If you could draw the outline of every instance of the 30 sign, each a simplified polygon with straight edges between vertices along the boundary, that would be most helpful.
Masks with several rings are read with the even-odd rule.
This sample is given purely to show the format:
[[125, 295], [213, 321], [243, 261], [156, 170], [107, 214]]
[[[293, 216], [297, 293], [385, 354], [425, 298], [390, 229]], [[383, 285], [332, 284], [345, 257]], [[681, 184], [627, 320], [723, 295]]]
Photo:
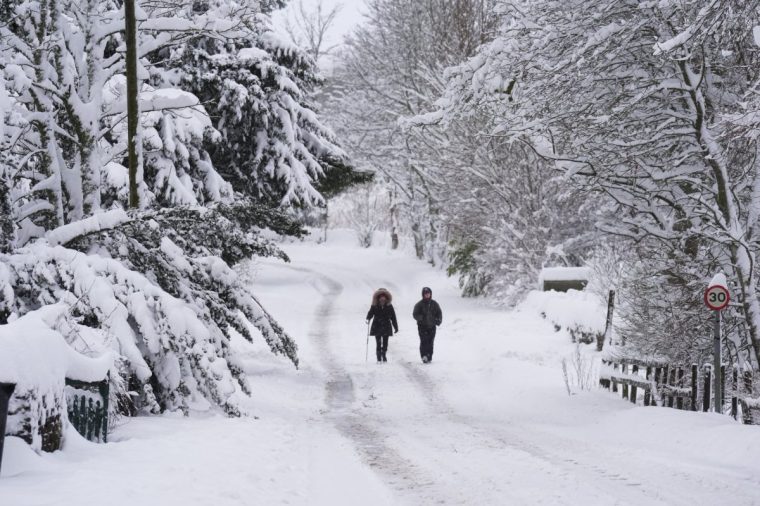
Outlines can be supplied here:
[[730, 296], [728, 290], [725, 286], [718, 285], [714, 285], [707, 288], [704, 295], [704, 301], [708, 308], [715, 311], [719, 311], [725, 308], [730, 303]]

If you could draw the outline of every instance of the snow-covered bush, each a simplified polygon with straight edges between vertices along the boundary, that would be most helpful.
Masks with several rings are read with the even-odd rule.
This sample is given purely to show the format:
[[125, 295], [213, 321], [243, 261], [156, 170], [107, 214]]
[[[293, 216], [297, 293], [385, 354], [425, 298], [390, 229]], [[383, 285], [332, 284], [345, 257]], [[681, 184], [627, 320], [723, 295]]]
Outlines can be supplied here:
[[238, 408], [229, 400], [238, 385], [246, 393], [251, 392], [246, 377], [230, 351], [229, 342], [234, 331], [249, 339], [262, 336], [273, 351], [285, 355], [297, 365], [296, 344], [269, 315], [245, 286], [241, 285], [230, 265], [254, 255], [287, 257], [270, 241], [263, 238], [255, 225], [293, 234], [301, 231], [294, 223], [283, 220], [279, 214], [248, 203], [207, 208], [179, 208], [131, 214], [115, 211], [59, 228], [49, 233], [47, 239], [0, 256], [0, 263], [8, 274], [1, 280], [4, 296], [0, 307], [5, 314], [24, 314], [43, 305], [61, 302], [67, 305], [77, 323], [102, 331], [113, 349], [123, 357], [131, 383], [139, 385], [138, 407], [151, 405], [151, 392], [163, 409], [206, 409], [213, 403], [231, 414], [239, 414]]
[[535, 290], [530, 292], [520, 305], [519, 310], [532, 312], [541, 316], [553, 324], [557, 331], [566, 330], [570, 336], [573, 342], [586, 343], [596, 342], [598, 336], [604, 333], [606, 318], [606, 307], [592, 294], [585, 291], [569, 290], [565, 292], [548, 291], [544, 292]]
[[567, 357], [563, 357], [561, 364], [564, 382], [569, 395], [571, 395], [573, 389], [578, 389], [582, 391], [589, 391], [596, 386], [597, 380], [595, 370], [594, 357], [584, 352], [579, 342], [576, 346], [572, 354]]
[[6, 434], [22, 438], [36, 450], [53, 451], [61, 448], [67, 422], [64, 384], [66, 377], [91, 382], [103, 380], [113, 368], [115, 354], [107, 353], [97, 357], [87, 357], [80, 354], [67, 344], [62, 335], [45, 322], [64, 308], [51, 305], [40, 310], [31, 312], [8, 324], [0, 326], [0, 382], [16, 384], [16, 388], [10, 402]]
[[331, 213], [329, 217], [330, 226], [337, 228], [347, 228], [353, 230], [360, 246], [366, 248], [372, 246], [373, 238], [376, 231], [389, 229], [389, 204], [387, 192], [382, 184], [368, 183], [356, 187], [335, 199], [331, 203]]

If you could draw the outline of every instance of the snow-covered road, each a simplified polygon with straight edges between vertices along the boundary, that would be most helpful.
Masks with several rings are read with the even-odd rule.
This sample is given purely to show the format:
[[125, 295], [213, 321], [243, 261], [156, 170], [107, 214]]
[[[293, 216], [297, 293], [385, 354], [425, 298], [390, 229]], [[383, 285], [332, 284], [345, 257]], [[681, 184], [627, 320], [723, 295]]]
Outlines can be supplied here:
[[[11, 460], [0, 484], [0, 505], [91, 504], [107, 499], [110, 504], [212, 505], [325, 504], [668, 504], [760, 504], [760, 428], [742, 426], [725, 417], [659, 408], [637, 408], [602, 391], [566, 393], [559, 362], [574, 350], [568, 338], [529, 309], [507, 313], [477, 301], [460, 299], [454, 281], [403, 253], [354, 247], [351, 238], [338, 233], [327, 245], [297, 243], [286, 246], [293, 263], [266, 261], [256, 265], [251, 279], [262, 302], [299, 342], [300, 371], [271, 359], [267, 350], [239, 343], [255, 391], [249, 407], [258, 419], [229, 420], [221, 417], [168, 417], [135, 419], [116, 430], [114, 444], [100, 446], [78, 443], [59, 453], [39, 459], [11, 444]], [[381, 286], [392, 290], [401, 332], [391, 338], [387, 364], [374, 364], [372, 344], [365, 363], [366, 315], [373, 290]], [[421, 364], [411, 311], [422, 286], [431, 286], [445, 314], [432, 364]]]

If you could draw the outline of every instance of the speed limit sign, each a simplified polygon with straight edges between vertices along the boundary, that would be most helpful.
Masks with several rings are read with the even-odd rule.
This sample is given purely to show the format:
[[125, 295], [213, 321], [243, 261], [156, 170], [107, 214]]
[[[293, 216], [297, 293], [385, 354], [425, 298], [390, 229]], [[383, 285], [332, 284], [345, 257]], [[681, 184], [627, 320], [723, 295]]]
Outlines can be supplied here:
[[730, 303], [730, 296], [728, 290], [725, 286], [718, 285], [714, 285], [707, 288], [704, 295], [704, 301], [708, 308], [715, 311], [719, 311], [725, 308]]

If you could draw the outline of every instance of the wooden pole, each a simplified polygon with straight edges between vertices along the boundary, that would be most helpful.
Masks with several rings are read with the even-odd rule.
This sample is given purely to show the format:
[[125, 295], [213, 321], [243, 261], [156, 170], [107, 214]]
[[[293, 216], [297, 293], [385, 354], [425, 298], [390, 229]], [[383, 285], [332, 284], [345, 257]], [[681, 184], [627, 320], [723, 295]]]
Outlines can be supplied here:
[[[606, 378], [600, 377], [599, 381], [600, 387], [610, 390], [611, 386], [611, 382], [609, 378]], [[603, 366], [608, 368], [610, 366], [610, 362], [606, 360], [602, 359], [601, 363], [602, 363]]]
[[697, 376], [698, 372], [697, 364], [692, 364], [691, 369], [691, 411], [697, 411], [698, 385], [698, 380]]
[[738, 368], [734, 366], [732, 373], [732, 387], [731, 410], [731, 415], [736, 421], [738, 414], [738, 400], [737, 396], [738, 386]]
[[711, 371], [708, 365], [705, 369], [704, 377], [703, 396], [703, 401], [702, 410], [705, 412], [709, 411], [710, 407], [711, 391], [710, 393], [711, 381]]
[[17, 384], [7, 383], [0, 383], [0, 467], [1, 469], [2, 462], [3, 450], [7, 416], [10, 400]]
[[[637, 398], [637, 386], [632, 384], [631, 389], [631, 398], [630, 396], [631, 403], [636, 404]], [[632, 374], [636, 376], [638, 376], [638, 365], [633, 365], [632, 368]]]
[[[669, 378], [668, 385], [673, 387], [676, 386], [676, 368], [671, 368]], [[668, 398], [668, 407], [672, 408], [674, 405], [674, 398], [672, 390], [670, 390]]]
[[645, 390], [644, 395], [644, 405], [649, 407], [651, 399], [651, 387], [652, 367], [647, 365], [646, 372], [646, 379], [650, 387]]
[[[662, 374], [662, 368], [660, 367], [656, 367], [655, 370], [655, 387], [659, 390]], [[657, 405], [657, 400], [655, 396], [653, 394], [652, 399], [652, 405]]]
[[726, 395], [725, 394], [726, 390], [725, 386], [726, 382], [726, 366], [721, 364], [721, 383], [720, 394], [721, 413], [723, 413]]
[[[743, 376], [744, 390], [748, 397], [753, 397], [753, 376], [751, 371], [744, 371]], [[747, 404], [743, 398], [740, 398], [739, 401], [742, 408], [742, 420], [744, 424], [751, 424], [753, 421], [753, 417], [751, 412]]]
[[129, 208], [136, 208], [140, 205], [137, 189], [138, 161], [137, 144], [137, 132], [139, 119], [138, 98], [137, 53], [137, 28], [135, 6], [136, 0], [124, 0], [125, 18], [126, 66], [127, 94], [127, 134], [128, 152]]
[[[682, 389], [683, 385], [684, 371], [680, 366], [677, 370], [677, 386]], [[684, 402], [683, 396], [679, 394], [676, 398], [676, 408], [680, 410], [683, 409], [683, 400]]]

